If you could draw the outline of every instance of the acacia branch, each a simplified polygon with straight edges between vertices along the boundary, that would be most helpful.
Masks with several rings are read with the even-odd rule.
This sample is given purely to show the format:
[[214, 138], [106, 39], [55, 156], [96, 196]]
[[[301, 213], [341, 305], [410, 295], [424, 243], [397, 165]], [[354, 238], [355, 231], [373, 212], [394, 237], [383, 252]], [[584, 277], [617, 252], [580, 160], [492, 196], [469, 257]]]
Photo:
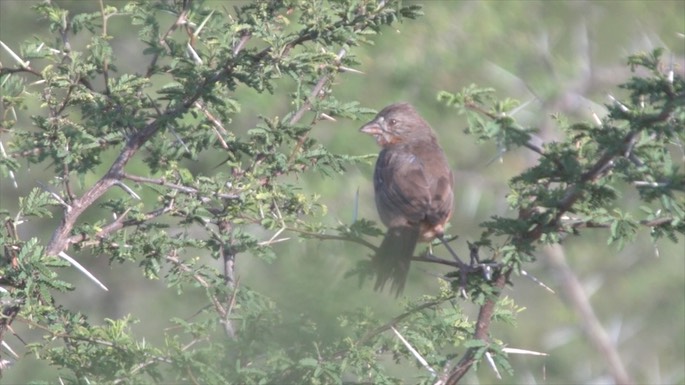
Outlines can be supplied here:
[[[590, 220], [589, 221], [579, 220], [577, 221], [573, 221], [569, 223], [561, 223], [569, 226], [574, 229], [583, 228], [608, 228], [612, 225], [609, 223], [602, 223]], [[642, 226], [650, 228], [654, 228], [663, 226], [671, 224], [675, 218], [669, 217], [662, 217], [649, 220], [640, 220], [638, 223]]]
[[[168, 255], [164, 258], [173, 264], [186, 273], [190, 273], [198, 284], [209, 291], [210, 293], [211, 287], [208, 281], [199, 274], [192, 271], [192, 268], [184, 263], [177, 257], [174, 255]], [[209, 296], [212, 303], [216, 311], [221, 317], [223, 319], [228, 314], [227, 310], [219, 299], [215, 295], [211, 294]]]
[[41, 73], [29, 67], [13, 68], [6, 68], [0, 67], [0, 77], [17, 73], [28, 73], [33, 75], [41, 79], [43, 78]]
[[[474, 333], [473, 335], [474, 339], [487, 342], [489, 339], [489, 330], [492, 318], [499, 295], [504, 288], [513, 270], [508, 269], [498, 276], [494, 283], [493, 287], [496, 291], [496, 296], [490, 298], [480, 307]], [[445, 385], [456, 385], [459, 381], [470, 369], [476, 360], [476, 354], [482, 348], [478, 347], [470, 347], [464, 354], [460, 360], [447, 374], [442, 383]]]
[[[165, 112], [129, 138], [119, 155], [105, 175], [79, 198], [74, 200], [70, 210], [65, 210], [62, 220], [54, 232], [46, 248], [47, 255], [56, 255], [68, 247], [69, 243], [69, 235], [80, 215], [108, 190], [120, 180], [125, 174], [123, 170], [125, 166], [145, 143], [167, 124], [188, 111], [213, 85], [231, 74], [234, 68], [239, 63], [235, 60], [231, 60], [224, 67], [205, 79], [196, 89], [194, 93], [178, 103], [169, 107]], [[293, 46], [304, 43], [315, 38], [314, 34], [309, 33], [294, 39], [290, 44]], [[240, 52], [240, 47], [244, 47], [248, 37], [246, 36], [236, 44], [233, 50], [235, 59]], [[265, 58], [270, 46], [258, 56], [259, 60]], [[183, 13], [178, 17], [184, 17]]]
[[[123, 172], [121, 175], [121, 179], [126, 179], [143, 184], [150, 184], [162, 186], [171, 190], [175, 190], [190, 195], [197, 195], [201, 192], [195, 188], [173, 183], [169, 182], [162, 178], [153, 178], [143, 177]], [[218, 193], [213, 195], [218, 198], [232, 200], [241, 198], [239, 194], [234, 194]]]
[[[142, 218], [125, 220], [130, 210], [130, 209], [121, 214], [116, 220], [105, 226], [95, 234], [95, 238], [99, 240], [106, 238], [111, 234], [123, 228], [133, 226], [141, 225], [153, 219], [161, 216], [171, 211], [172, 209], [172, 204], [157, 209], [145, 214]], [[92, 241], [88, 242], [90, 238], [87, 234], [81, 234], [69, 237], [68, 242], [70, 244], [84, 243], [86, 247], [89, 243], [93, 243]]]
[[[184, 5], [184, 8], [177, 18], [176, 20], [159, 40], [159, 44], [164, 47], [168, 51], [170, 51], [170, 48], [166, 42], [166, 40], [179, 26], [187, 23], [187, 19], [188, 9], [190, 2]], [[156, 64], [161, 54], [161, 50], [157, 50], [153, 56], [146, 72], [145, 77], [149, 78], [153, 75], [156, 68]]]
[[[607, 151], [583, 176], [579, 183], [568, 187], [564, 196], [557, 206], [559, 210], [552, 224], [553, 226], [558, 225], [562, 215], [579, 199], [582, 193], [582, 185], [588, 181], [596, 179], [617, 154], [616, 152], [611, 152]], [[513, 271], [513, 267], [507, 267], [498, 277], [493, 286], [497, 291], [496, 296], [487, 300], [485, 304], [480, 308], [478, 317], [473, 337], [477, 340], [489, 343], [489, 330], [499, 294], [506, 284], [510, 275]], [[445, 385], [456, 385], [472, 366], [476, 360], [476, 354], [481, 348], [472, 347], [467, 350], [461, 359], [448, 373], [444, 382]], [[525, 235], [515, 238], [530, 243], [539, 239], [543, 232], [544, 227], [549, 224], [538, 224]], [[626, 140], [632, 138], [634, 133], [627, 134]], [[520, 214], [519, 219], [525, 220], [524, 214]]]
[[[556, 214], [550, 223], [538, 223], [529, 231], [512, 239], [512, 243], [516, 244], [523, 242], [529, 244], [538, 240], [542, 235], [545, 228], [549, 226], [557, 227], [561, 224], [562, 218], [582, 196], [585, 184], [595, 182], [604, 176], [612, 166], [615, 158], [622, 156], [628, 157], [631, 152], [642, 129], [659, 122], [670, 120], [682, 96], [674, 95], [658, 114], [649, 114], [638, 117], [632, 131], [625, 135], [619, 147], [607, 150], [588, 170], [581, 175], [580, 180], [567, 188], [562, 198], [556, 205]], [[488, 343], [488, 335], [496, 302], [509, 277], [513, 271], [513, 266], [504, 269], [493, 285], [497, 292], [496, 296], [487, 300], [485, 304], [481, 306], [473, 338]], [[475, 362], [477, 353], [481, 348], [469, 348], [461, 359], [444, 377], [443, 384], [448, 385], [455, 385], [465, 375]], [[629, 383], [629, 379], [625, 381], [626, 377], [620, 376], [620, 371], [614, 371], [615, 379], [618, 383]], [[496, 117], [479, 108], [478, 111], [493, 119]], [[655, 225], [663, 224], [665, 219], [659, 219], [651, 224]], [[518, 219], [526, 220], [525, 214], [521, 213]]]
[[[478, 104], [474, 102], [465, 102], [465, 107], [470, 110], [474, 111], [485, 116], [494, 121], [498, 121], [502, 119], [502, 116], [499, 116], [483, 108]], [[530, 140], [520, 145], [542, 156], [548, 157], [547, 156], [544, 149], [534, 144]], [[530, 134], [522, 131], [513, 127], [506, 127], [507, 129], [514, 130], [521, 134], [527, 135], [529, 139], [531, 136]], [[561, 167], [561, 163], [559, 163], [557, 159], [550, 158], [556, 165]]]

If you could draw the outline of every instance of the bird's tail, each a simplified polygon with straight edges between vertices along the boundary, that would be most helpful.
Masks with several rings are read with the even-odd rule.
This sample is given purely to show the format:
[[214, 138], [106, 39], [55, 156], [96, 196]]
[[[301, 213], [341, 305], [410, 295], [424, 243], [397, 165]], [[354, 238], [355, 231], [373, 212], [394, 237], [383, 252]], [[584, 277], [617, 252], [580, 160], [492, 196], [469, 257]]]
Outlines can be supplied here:
[[377, 277], [374, 289], [377, 291], [381, 291], [389, 280], [391, 284], [391, 289], [397, 297], [403, 291], [406, 281], [412, 256], [419, 237], [419, 229], [414, 227], [394, 227], [389, 229], [382, 242], [373, 262]]

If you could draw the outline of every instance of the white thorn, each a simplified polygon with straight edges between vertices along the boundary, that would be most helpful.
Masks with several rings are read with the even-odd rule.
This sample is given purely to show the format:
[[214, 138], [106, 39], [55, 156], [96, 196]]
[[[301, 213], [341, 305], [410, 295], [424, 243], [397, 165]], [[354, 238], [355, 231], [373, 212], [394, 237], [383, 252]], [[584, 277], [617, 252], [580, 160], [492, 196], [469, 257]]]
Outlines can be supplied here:
[[80, 264], [75, 260], [64, 252], [63, 251], [59, 253], [60, 257], [64, 259], [86, 275], [90, 279], [103, 289], [103, 290], [108, 291], [108, 288], [103, 284], [92, 274]]
[[434, 376], [432, 377], [437, 377], [437, 373], [418, 352], [411, 345], [397, 330], [394, 326], [391, 326], [391, 329], [395, 334], [407, 348], [421, 364], [425, 368]]
[[502, 378], [498, 370], [490, 352], [485, 352], [485, 356], [491, 368], [492, 368], [496, 375], [497, 379], [501, 380]]
[[320, 113], [320, 116], [325, 119], [334, 122], [338, 121], [337, 120], [329, 115], [324, 113]]
[[548, 354], [546, 353], [528, 350], [515, 348], [503, 348], [502, 351], [508, 354], [517, 354], [528, 355], [543, 356], [547, 356]]

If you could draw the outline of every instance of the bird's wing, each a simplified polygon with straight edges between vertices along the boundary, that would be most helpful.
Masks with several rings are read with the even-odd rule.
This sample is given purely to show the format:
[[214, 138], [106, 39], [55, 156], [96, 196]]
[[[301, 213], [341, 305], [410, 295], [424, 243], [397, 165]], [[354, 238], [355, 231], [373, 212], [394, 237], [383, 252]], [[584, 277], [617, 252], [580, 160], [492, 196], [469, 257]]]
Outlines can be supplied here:
[[414, 224], [427, 220], [435, 223], [446, 220], [451, 212], [452, 202], [452, 176], [443, 154], [439, 147], [435, 147], [433, 152], [429, 150], [421, 153], [397, 149], [384, 149], [379, 155], [374, 176], [374, 182], [376, 193], [376, 201], [382, 221], [388, 226]]

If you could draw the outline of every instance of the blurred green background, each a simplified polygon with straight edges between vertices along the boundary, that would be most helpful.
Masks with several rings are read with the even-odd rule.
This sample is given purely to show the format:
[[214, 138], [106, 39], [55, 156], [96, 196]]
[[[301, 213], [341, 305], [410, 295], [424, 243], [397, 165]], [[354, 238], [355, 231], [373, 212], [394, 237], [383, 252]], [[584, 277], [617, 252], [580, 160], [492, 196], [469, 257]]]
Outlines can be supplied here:
[[[685, 1], [416, 1], [425, 6], [425, 17], [399, 24], [374, 39], [375, 44], [353, 50], [365, 75], [341, 74], [333, 91], [340, 100], [358, 100], [363, 106], [377, 109], [399, 100], [412, 102], [436, 130], [456, 174], [456, 210], [449, 231], [460, 236], [454, 245], [465, 255], [466, 242], [480, 236], [478, 224], [493, 215], [512, 216], [505, 203], [508, 179], [534, 163], [533, 153], [519, 148], [500, 157], [494, 144], [481, 145], [463, 133], [465, 121], [435, 100], [439, 90], [456, 91], [472, 83], [496, 89], [498, 97], [512, 97], [528, 104], [515, 115], [522, 123], [539, 127], [542, 140], [550, 141], [559, 135], [550, 114], [561, 113], [573, 120], [591, 120], [592, 114], [603, 115], [609, 94], [623, 96], [615, 86], [630, 76], [624, 60], [629, 54], [664, 47], [677, 72], [683, 74], [685, 50]], [[562, 244], [569, 264], [583, 282], [597, 314], [616, 345], [631, 375], [640, 383], [685, 383], [685, 248], [682, 236], [677, 244], [664, 241], [654, 246], [643, 228], [635, 243], [622, 250], [606, 245], [607, 234], [602, 230], [584, 231]], [[282, 234], [291, 239], [274, 246], [278, 259], [270, 264], [246, 254], [238, 255], [237, 270], [241, 282], [270, 296], [280, 305], [284, 318], [295, 324], [307, 319], [316, 321], [322, 334], [330, 339], [339, 333], [336, 318], [341, 312], [367, 305], [388, 320], [401, 309], [401, 302], [345, 277], [345, 273], [369, 252], [353, 244], [331, 241], [298, 240], [295, 234]], [[610, 383], [604, 362], [584, 336], [578, 321], [560, 294], [551, 294], [525, 278], [515, 277], [506, 294], [526, 308], [516, 326], [495, 325], [492, 332], [512, 347], [547, 352], [547, 357], [513, 356], [515, 375], [498, 382], [486, 366], [470, 374], [467, 383]], [[185, 318], [197, 311], [202, 292], [179, 297], [166, 291], [162, 282], [146, 280], [135, 266], [109, 265], [107, 257], [84, 254], [78, 258], [111, 289], [106, 294], [71, 270], [63, 273], [79, 289], [59, 297], [70, 307], [93, 317], [92, 322], [133, 314], [140, 319], [135, 332], [153, 342], [160, 342], [170, 314]], [[316, 173], [297, 181], [305, 194], [319, 194], [328, 211], [322, 220], [331, 223], [350, 223], [355, 215], [355, 196], [359, 194], [359, 216], [378, 221], [373, 202], [371, 162], [330, 178]], [[50, 36], [30, 8], [36, 1], [2, 0], [0, 4], [0, 40], [12, 48], [35, 35]], [[312, 134], [335, 152], [359, 155], [378, 152], [373, 139], [357, 132], [361, 121], [320, 122]], [[242, 110], [230, 126], [242, 132], [256, 123], [258, 115], [284, 115], [290, 108], [287, 94], [294, 86], [285, 79], [275, 95], [241, 91]], [[138, 53], [143, 49], [126, 17], [113, 18], [110, 27], [119, 72], [143, 72], [148, 59]], [[7, 177], [0, 179], [0, 208], [16, 211], [18, 197], [36, 186], [33, 181], [46, 183], [51, 177], [48, 165], [31, 169], [29, 178], [16, 191]], [[3, 375], [3, 383], [22, 383], [39, 379], [55, 381], [54, 373], [31, 357], [24, 357]], [[437, 267], [414, 262], [405, 294], [408, 298], [438, 291]], [[558, 278], [542, 251], [527, 270], [559, 293]], [[21, 237], [39, 236], [46, 244], [55, 222], [23, 225]], [[98, 1], [58, 1], [73, 14], [99, 10]], [[206, 175], [223, 159], [201, 159], [189, 168]], [[626, 185], [621, 206], [638, 208], [637, 194]], [[39, 107], [34, 103], [20, 118], [20, 126], [30, 128], [29, 116]], [[30, 330], [16, 330], [26, 342], [37, 336]], [[21, 341], [11, 336], [7, 340], [14, 349], [22, 353]], [[3, 66], [15, 66], [4, 50], [0, 55]], [[215, 1], [210, 5], [232, 7], [239, 2]], [[416, 368], [399, 368], [409, 381]], [[87, 175], [85, 183], [93, 183], [100, 175]], [[124, 2], [104, 1], [120, 8]], [[263, 233], [264, 241], [274, 234]], [[0, 133], [5, 146], [8, 138]]]

